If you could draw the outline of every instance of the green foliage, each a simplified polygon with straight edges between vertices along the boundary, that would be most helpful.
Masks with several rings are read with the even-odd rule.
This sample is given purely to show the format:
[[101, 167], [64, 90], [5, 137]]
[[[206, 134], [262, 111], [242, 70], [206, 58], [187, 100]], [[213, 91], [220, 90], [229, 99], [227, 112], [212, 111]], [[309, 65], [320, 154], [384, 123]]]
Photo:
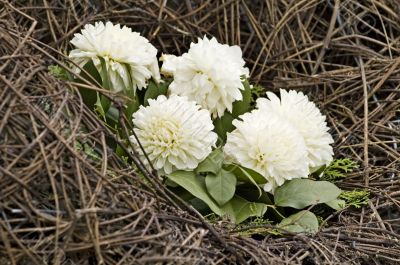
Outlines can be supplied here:
[[331, 183], [326, 181], [316, 181], [308, 179], [295, 179], [288, 181], [284, 184], [276, 189], [274, 194], [275, 200], [275, 205], [283, 207], [290, 207], [298, 209], [302, 209], [308, 206], [320, 203], [325, 203], [333, 200], [337, 198], [341, 192], [341, 191], [338, 187]]
[[[244, 222], [240, 224], [236, 227], [236, 230], [243, 230], [252, 229], [253, 227], [257, 227], [265, 225], [273, 225], [273, 222], [270, 220], [266, 218], [262, 217], [254, 217], [248, 219]], [[254, 234], [253, 232], [252, 234]]]
[[251, 88], [249, 83], [247, 79], [243, 81], [244, 90], [241, 91], [242, 96], [242, 100], [234, 102], [232, 108], [232, 116], [236, 118], [237, 117], [249, 111], [250, 110], [251, 96]]
[[256, 184], [265, 184], [267, 181], [262, 175], [255, 171], [251, 169], [241, 166], [237, 164], [228, 164], [223, 166], [225, 169], [231, 171], [237, 176], [239, 182], [249, 183], [259, 186]]
[[205, 214], [204, 219], [207, 221], [211, 223], [216, 223], [216, 222], [221, 220], [221, 217], [215, 214], [216, 213], [211, 213], [206, 215]]
[[[168, 175], [168, 178], [182, 187], [194, 196], [203, 202], [216, 214], [220, 216], [225, 216], [237, 224], [252, 216], [261, 216], [267, 211], [267, 207], [264, 203], [250, 202], [236, 195], [228, 201], [222, 205], [219, 205], [207, 189], [205, 178], [192, 171], [176, 171]], [[227, 199], [224, 188], [219, 190], [224, 193], [222, 197], [217, 197], [221, 195], [215, 195], [219, 192], [217, 188], [217, 191], [212, 191], [214, 196], [218, 198], [219, 202], [222, 202]], [[227, 174], [231, 174], [229, 171]], [[231, 191], [227, 191], [231, 193]]]
[[316, 217], [317, 217], [318, 222], [319, 226], [323, 224], [325, 221], [323, 217], [317, 215]]
[[50, 74], [59, 79], [64, 80], [71, 80], [71, 76], [65, 69], [60, 67], [61, 66], [55, 65], [51, 65], [47, 67]]
[[106, 114], [111, 103], [108, 99], [99, 93], [97, 91], [97, 97], [96, 101], [94, 105], [94, 110], [99, 116], [102, 119], [106, 122]]
[[318, 230], [319, 225], [317, 217], [312, 212], [305, 210], [303, 210], [290, 216], [284, 219], [279, 223], [278, 227], [279, 227], [285, 230], [296, 233], [316, 233]]
[[336, 210], [343, 206], [343, 201], [338, 199], [341, 190], [332, 183], [325, 181], [318, 181], [307, 179], [295, 179], [287, 182], [275, 190], [274, 201], [274, 205], [267, 194], [259, 186], [265, 183], [265, 179], [261, 175], [254, 171], [234, 164], [223, 164], [224, 160], [222, 149], [216, 149], [202, 162], [194, 172], [178, 171], [172, 173], [168, 175], [169, 180], [177, 184], [195, 197], [193, 200], [189, 200], [195, 208], [203, 213], [207, 213], [208, 208], [214, 213], [221, 217], [227, 217], [235, 223], [240, 223], [251, 217], [262, 217], [269, 207], [270, 217], [279, 221], [282, 220], [280, 226], [283, 228], [293, 232], [303, 232], [312, 233], [318, 231], [318, 221], [316, 217], [313, 213], [306, 211], [301, 211], [299, 215], [294, 215], [287, 218], [282, 214], [280, 207], [290, 207], [301, 210], [309, 206], [317, 204], [325, 203]]
[[214, 120], [215, 131], [224, 144], [226, 141], [227, 133], [233, 131], [235, 127], [233, 126], [232, 121], [237, 118], [241, 115], [251, 110], [251, 88], [249, 83], [247, 79], [243, 81], [243, 83], [245, 89], [241, 91], [242, 95], [242, 100], [234, 102], [232, 109], [232, 113], [225, 111], [223, 116]]
[[264, 184], [266, 183], [266, 179], [261, 175], [257, 172], [248, 168], [235, 164], [229, 164], [224, 166], [225, 169], [231, 172], [233, 172], [239, 182], [252, 184], [256, 187], [258, 191], [259, 197], [262, 195], [262, 191], [260, 187], [259, 188], [259, 184]]
[[139, 109], [140, 105], [140, 101], [138, 95], [138, 93], [133, 93], [133, 91], [129, 92], [128, 93], [130, 99], [125, 102], [124, 108], [124, 112], [125, 116], [128, 120], [128, 122], [132, 127], [132, 117], [133, 113], [137, 111]]
[[167, 90], [170, 83], [169, 81], [162, 82], [158, 84], [152, 80], [150, 80], [144, 96], [144, 106], [148, 106], [148, 100], [150, 99], [154, 99], [161, 95], [165, 95], [167, 94]]
[[118, 156], [123, 160], [125, 164], [128, 164], [129, 159], [128, 155], [120, 145], [117, 145], [115, 151]]
[[109, 77], [107, 68], [106, 63], [103, 57], [98, 57], [101, 63], [101, 69], [100, 73], [99, 73], [101, 77], [103, 89], [104, 88], [108, 90], [112, 90], [112, 84]]
[[168, 178], [178, 184], [189, 192], [194, 196], [200, 199], [209, 206], [212, 211], [218, 215], [222, 216], [223, 212], [219, 206], [208, 193], [205, 182], [204, 177], [198, 176], [192, 171], [186, 171], [178, 170], [168, 175]]
[[220, 118], [216, 118], [213, 122], [215, 129], [215, 131], [219, 137], [220, 140], [222, 140], [222, 142], [221, 144], [226, 142], [227, 137], [227, 133], [233, 131], [235, 127], [234, 126], [232, 123], [235, 118], [234, 117], [231, 113], [227, 112], [225, 112], [223, 116]]
[[83, 151], [87, 157], [88, 158], [92, 159], [94, 161], [101, 161], [101, 155], [91, 146], [87, 143], [86, 142], [82, 143], [78, 141], [75, 141], [75, 149], [79, 151]]
[[225, 216], [226, 216], [235, 223], [238, 224], [242, 222], [248, 218], [254, 216], [263, 216], [267, 210], [267, 206], [262, 203], [250, 202], [240, 197], [235, 195], [231, 200], [222, 207]]
[[351, 172], [355, 169], [359, 167], [357, 163], [354, 161], [348, 158], [345, 158], [341, 159], [336, 159], [329, 165], [323, 170], [320, 178], [327, 181], [334, 182], [344, 178], [346, 178], [346, 174]]
[[224, 158], [224, 155], [221, 148], [216, 148], [218, 149], [213, 150], [207, 158], [200, 163], [196, 169], [197, 174], [206, 173], [211, 173], [216, 174], [221, 170]]
[[243, 226], [250, 225], [256, 226], [259, 225], [271, 225], [272, 223], [272, 221], [266, 218], [260, 217], [256, 217], [252, 219], [247, 222], [248, 223]]
[[370, 192], [367, 190], [354, 190], [352, 191], [344, 191], [340, 194], [339, 199], [341, 199], [345, 202], [346, 206], [354, 206], [355, 208], [359, 208], [364, 205], [367, 205], [369, 201]]
[[235, 175], [228, 171], [221, 169], [217, 174], [209, 173], [205, 179], [207, 190], [216, 202], [221, 206], [225, 204], [232, 199], [235, 193], [236, 185], [236, 179]]
[[[94, 83], [97, 82], [98, 84], [102, 84], [102, 78], [99, 72], [94, 64], [92, 60], [91, 60], [85, 64], [83, 68], [84, 71], [81, 72], [80, 75], [82, 78], [90, 81]], [[89, 76], [87, 75], [88, 73], [89, 75]]]
[[273, 206], [273, 202], [272, 197], [274, 197], [270, 194], [261, 189], [257, 185], [257, 187], [252, 184], [244, 183], [240, 184], [236, 187], [236, 194], [251, 201], [261, 202], [271, 206]]
[[335, 199], [331, 201], [324, 203], [333, 209], [339, 211], [337, 210], [341, 210], [345, 208], [346, 206], [346, 202], [344, 200], [340, 199]]
[[251, 102], [250, 102], [252, 106], [255, 105], [257, 99], [265, 95], [266, 89], [259, 85], [254, 85], [252, 89], [251, 90]]
[[252, 236], [253, 235], [261, 235], [268, 236], [266, 235], [278, 236], [282, 235], [282, 232], [278, 229], [272, 227], [273, 223], [271, 220], [261, 217], [257, 217], [243, 223], [236, 227], [237, 234], [241, 236], [248, 237]]
[[228, 202], [231, 198], [232, 199], [235, 193], [236, 183], [236, 176], [230, 172], [226, 170], [222, 169], [224, 158], [223, 151], [219, 148], [217, 148], [204, 160], [199, 164], [196, 170], [196, 174], [206, 174], [205, 181], [208, 192], [215, 201], [221, 206]]
[[[87, 80], [92, 82], [96, 84], [101, 84], [101, 78], [99, 73], [94, 65], [92, 61], [90, 61], [84, 65], [83, 70], [80, 74], [74, 81], [79, 82], [83, 82], [83, 80]], [[98, 92], [92, 89], [81, 87], [78, 88], [80, 94], [81, 94], [83, 101], [91, 110], [95, 110], [95, 104], [97, 100], [97, 96]]]

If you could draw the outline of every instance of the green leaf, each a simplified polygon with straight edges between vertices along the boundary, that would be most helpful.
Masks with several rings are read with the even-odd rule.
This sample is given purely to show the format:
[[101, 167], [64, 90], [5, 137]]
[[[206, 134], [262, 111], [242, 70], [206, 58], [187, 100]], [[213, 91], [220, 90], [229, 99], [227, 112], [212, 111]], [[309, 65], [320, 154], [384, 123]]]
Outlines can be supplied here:
[[255, 105], [256, 104], [256, 100], [264, 95], [265, 95], [266, 89], [263, 87], [259, 85], [253, 85], [252, 89], [251, 90], [252, 97], [251, 98], [251, 105]]
[[109, 128], [117, 129], [119, 122], [119, 117], [120, 113], [119, 113], [118, 109], [113, 106], [110, 106], [106, 114], [106, 122]]
[[[263, 204], [269, 205], [273, 205], [273, 202], [272, 195], [262, 190], [261, 192], [261, 196], [260, 197], [259, 191], [253, 185], [249, 184], [243, 184], [236, 186], [236, 189], [235, 194], [252, 202], [265, 203]], [[273, 220], [279, 221], [283, 219], [283, 214], [280, 212], [284, 210], [282, 209], [276, 209], [279, 207], [271, 207], [267, 210], [269, 211], [268, 215], [268, 219]]]
[[233, 103], [232, 112], [233, 117], [237, 118], [238, 116], [243, 114], [249, 111], [250, 110], [251, 98], [252, 98], [250, 85], [247, 79], [243, 81], [244, 88], [245, 89], [241, 91], [242, 95], [242, 100], [238, 101], [236, 101]]
[[124, 110], [125, 117], [126, 117], [130, 125], [132, 125], [132, 115], [139, 109], [140, 105], [138, 94], [136, 92], [136, 95], [130, 97], [132, 98], [132, 99], [126, 102]]
[[207, 158], [200, 163], [196, 169], [197, 174], [198, 173], [212, 173], [216, 175], [220, 170], [221, 170], [224, 158], [223, 152], [222, 152], [221, 148], [218, 148], [213, 151], [210, 154]]
[[107, 113], [111, 105], [111, 103], [110, 99], [109, 99], [106, 97], [102, 95], [100, 95], [100, 98], [101, 104], [105, 112]]
[[90, 81], [95, 81], [101, 84], [102, 82], [101, 76], [99, 72], [94, 64], [92, 60], [89, 61], [89, 62], [85, 64], [83, 68], [90, 76], [89, 78], [85, 72], [81, 72], [82, 79], [83, 78], [89, 81], [91, 80], [89, 79], [95, 79]]
[[259, 196], [263, 195], [262, 194], [262, 191], [258, 184], [263, 184], [267, 182], [265, 178], [262, 175], [255, 171], [251, 169], [235, 164], [230, 164], [225, 166], [225, 168], [229, 171], [233, 172], [237, 178], [238, 181], [241, 182], [253, 184], [258, 190]]
[[221, 209], [208, 194], [204, 180], [204, 178], [200, 176], [197, 176], [194, 172], [190, 171], [184, 171], [180, 170], [172, 173], [166, 176], [171, 180], [178, 184], [189, 192], [194, 196], [200, 199], [209, 206], [212, 211], [217, 214], [221, 216], [223, 215], [223, 211]]
[[249, 168], [236, 164], [228, 164], [223, 166], [225, 169], [234, 173], [239, 181], [247, 183], [258, 184], [265, 184], [267, 181], [262, 175], [255, 171]]
[[284, 219], [279, 223], [278, 227], [279, 227], [288, 231], [296, 233], [316, 233], [318, 230], [318, 220], [316, 216], [311, 212], [306, 210], [303, 210]]
[[267, 210], [267, 206], [262, 203], [250, 202], [236, 195], [221, 208], [224, 213], [224, 215], [228, 216], [231, 220], [237, 224], [241, 223], [248, 218], [253, 216], [260, 217], [264, 215]]
[[101, 96], [98, 92], [97, 95], [97, 99], [94, 105], [95, 107], [95, 109], [94, 109], [97, 114], [105, 121], [106, 119], [105, 117], [106, 111], [103, 107], [101, 100]]
[[337, 211], [344, 209], [346, 205], [346, 202], [343, 200], [339, 199], [335, 199], [333, 200], [325, 203], [325, 204]]
[[320, 178], [327, 181], [334, 182], [344, 178], [346, 178], [347, 173], [351, 173], [354, 169], [358, 168], [358, 166], [357, 162], [347, 158], [343, 158], [345, 159], [336, 159], [333, 161], [325, 168], [323, 170], [320, 174]]
[[183, 171], [176, 171], [168, 175], [168, 178], [178, 184], [189, 192], [194, 196], [204, 202], [215, 213], [220, 216], [228, 216], [233, 222], [238, 223], [243, 221], [252, 216], [263, 216], [267, 209], [267, 207], [265, 204], [261, 203], [250, 202], [238, 196], [235, 196], [221, 207], [218, 206], [212, 198], [207, 192], [205, 183], [204, 178], [200, 176], [196, 176], [195, 172]]
[[112, 85], [108, 75], [108, 72], [106, 64], [104, 58], [100, 57], [98, 57], [101, 63], [101, 70], [100, 74], [102, 82], [103, 89], [104, 88], [108, 90], [112, 90]]
[[[182, 200], [187, 201], [193, 200], [195, 197], [189, 192], [185, 189], [180, 186], [167, 178], [165, 183], [175, 194], [179, 196]], [[205, 204], [208, 209], [209, 212], [209, 207]], [[197, 199], [200, 201], [202, 200]], [[197, 207], [196, 208], [197, 210]]]
[[88, 143], [84, 143], [83, 146], [83, 150], [84, 152], [87, 156], [95, 161], [100, 161], [101, 159], [101, 155], [91, 146]]
[[370, 193], [368, 190], [353, 190], [351, 191], [344, 191], [340, 194], [339, 198], [344, 200], [346, 202], [346, 206], [354, 206], [355, 208], [359, 208], [363, 206], [364, 205], [368, 205]]
[[191, 199], [190, 198], [189, 202], [196, 210], [204, 216], [209, 215], [207, 214], [216, 214], [212, 212], [210, 213], [210, 209], [208, 205], [198, 198], [196, 197], [195, 197]]
[[226, 143], [227, 133], [233, 131], [235, 128], [232, 122], [234, 119], [234, 118], [231, 113], [227, 112], [225, 112], [223, 116], [220, 118], [216, 118], [214, 121], [214, 123], [215, 131], [224, 144], [225, 141]]
[[55, 77], [62, 80], [68, 80], [72, 81], [73, 79], [73, 78], [70, 73], [63, 68], [58, 65], [49, 65], [48, 68], [49, 73]]
[[[101, 78], [99, 73], [91, 60], [89, 62], [85, 64], [83, 68], [86, 71], [82, 71], [80, 75], [81, 78], [92, 82], [93, 83], [97, 83], [101, 84]], [[81, 94], [83, 101], [90, 109], [95, 109], [95, 104], [97, 100], [97, 94], [98, 94], [95, 90], [81, 87], [79, 89], [79, 93]], [[83, 81], [78, 78], [77, 79], [78, 83]], [[85, 73], [87, 72], [88, 74]], [[90, 76], [87, 75], [89, 74]]]
[[205, 181], [208, 193], [214, 198], [217, 203], [221, 206], [228, 202], [233, 197], [235, 193], [236, 183], [236, 178], [234, 174], [228, 171], [222, 169], [216, 174], [210, 173], [206, 175]]
[[314, 176], [320, 176], [323, 171], [325, 170], [326, 166], [327, 165], [322, 165], [324, 166], [311, 167], [309, 168], [310, 172], [310, 174], [312, 174]]
[[160, 95], [166, 95], [169, 84], [168, 82], [163, 82], [158, 84], [156, 83], [152, 80], [150, 80], [144, 96], [144, 106], [148, 106], [148, 100], [157, 98]]
[[335, 199], [340, 195], [341, 191], [338, 187], [331, 183], [326, 181], [316, 181], [308, 179], [294, 179], [287, 182], [275, 190], [274, 199], [275, 197], [275, 205], [285, 207], [290, 207], [298, 209], [302, 209], [305, 207], [319, 203], [325, 203], [331, 201]]
[[269, 205], [273, 205], [272, 195], [262, 190], [261, 191], [261, 197], [260, 194], [259, 188], [258, 186], [256, 187], [252, 184], [244, 183], [246, 184], [241, 184], [236, 186], [236, 189], [235, 194], [240, 196], [250, 201], [259, 202], [264, 203]]
[[127, 155], [122, 147], [118, 144], [116, 147], [116, 150], [115, 151], [118, 156], [122, 158], [126, 156]]

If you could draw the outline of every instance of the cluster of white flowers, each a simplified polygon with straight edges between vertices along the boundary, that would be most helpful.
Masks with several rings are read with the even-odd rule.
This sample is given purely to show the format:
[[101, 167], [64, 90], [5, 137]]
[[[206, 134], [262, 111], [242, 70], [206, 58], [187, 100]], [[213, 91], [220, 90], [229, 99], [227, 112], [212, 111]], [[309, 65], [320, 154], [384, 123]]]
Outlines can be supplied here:
[[306, 178], [309, 174], [311, 169], [328, 164], [333, 160], [333, 151], [331, 145], [333, 139], [329, 133], [325, 118], [314, 104], [301, 92], [280, 90], [280, 99], [273, 93], [267, 93], [269, 99], [261, 98], [257, 99], [257, 109], [241, 116], [233, 122], [236, 128], [233, 132], [228, 134], [227, 141], [224, 149], [226, 154], [237, 163], [252, 169], [263, 175], [269, 181], [263, 188], [267, 191], [273, 191], [276, 187], [281, 185], [287, 180], [295, 178]]
[[[170, 173], [176, 170], [193, 170], [210, 154], [217, 141], [212, 118], [222, 117], [226, 111], [232, 112], [233, 103], [242, 99], [243, 82], [249, 75], [249, 70], [245, 66], [240, 47], [217, 43], [217, 39], [205, 37], [190, 45], [189, 51], [180, 56], [162, 55], [160, 60], [164, 62], [160, 71], [166, 76], [174, 77], [168, 89], [169, 96], [160, 96], [156, 99], [149, 100], [149, 107], [142, 106], [133, 116], [134, 131], [139, 141], [133, 135], [129, 140], [136, 146], [146, 163], [144, 154], [139, 147], [140, 142], [154, 168], [163, 173]], [[258, 98], [256, 109], [240, 116], [233, 122], [235, 130], [228, 134], [224, 150], [225, 155], [234, 162], [254, 170], [264, 176], [268, 182], [263, 188], [272, 193], [276, 187], [293, 178], [306, 178], [312, 170], [331, 162], [333, 158], [332, 140], [324, 117], [316, 106], [302, 92], [280, 90], [280, 97], [268, 91], [267, 98]], [[86, 25], [80, 34], [76, 34], [71, 42], [76, 48], [68, 55], [80, 68], [92, 61], [100, 74], [106, 70], [114, 91], [133, 90], [145, 88], [149, 79], [153, 78], [157, 82], [161, 81], [157, 57], [157, 50], [148, 40], [129, 28], [107, 22], [106, 24], [100, 22], [93, 25]]]
[[80, 67], [76, 67], [76, 72], [79, 73], [81, 68], [86, 65], [91, 60], [100, 74], [104, 67], [111, 82], [113, 92], [118, 92], [125, 90], [131, 90], [136, 91], [136, 88], [140, 90], [147, 86], [147, 81], [152, 77], [156, 82], [160, 81], [160, 76], [157, 58], [157, 49], [145, 38], [138, 33], [125, 26], [121, 28], [120, 24], [114, 25], [110, 22], [105, 23], [97, 22], [93, 25], [85, 25], [84, 29], [79, 33], [75, 34], [71, 42], [76, 48], [70, 52], [69, 57]]

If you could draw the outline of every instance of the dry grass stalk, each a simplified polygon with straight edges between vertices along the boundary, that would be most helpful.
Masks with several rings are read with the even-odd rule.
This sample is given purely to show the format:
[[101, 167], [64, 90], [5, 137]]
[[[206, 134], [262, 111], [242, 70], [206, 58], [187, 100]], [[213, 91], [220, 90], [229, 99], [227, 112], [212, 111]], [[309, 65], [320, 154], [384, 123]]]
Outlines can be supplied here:
[[[124, 1], [112, 0], [94, 1], [46, 0], [8, 1], [2, 0], [0, 6], [0, 117], [0, 264], [227, 264], [232, 263], [271, 264], [398, 264], [400, 260], [400, 246], [399, 241], [400, 177], [400, 10], [395, 0], [366, 0], [249, 1], [229, 0], [207, 1]], [[72, 35], [85, 24], [98, 20], [109, 20], [129, 25], [151, 39], [161, 51], [181, 54], [196, 37], [211, 33], [223, 42], [241, 45], [255, 82], [274, 92], [279, 88], [302, 90], [319, 103], [327, 117], [335, 138], [335, 151], [337, 156], [351, 157], [364, 166], [339, 184], [343, 189], [366, 188], [373, 194], [370, 203], [361, 210], [348, 209], [329, 217], [328, 224], [316, 236], [290, 235], [279, 238], [268, 236], [261, 240], [240, 237], [225, 227], [208, 225], [193, 211], [184, 212], [173, 205], [171, 195], [156, 181], [150, 172], [126, 167], [122, 161], [107, 148], [106, 139], [112, 135], [83, 104], [75, 84], [58, 81], [47, 73], [47, 65], [64, 62]], [[102, 155], [96, 159], [87, 154], [94, 149]]]

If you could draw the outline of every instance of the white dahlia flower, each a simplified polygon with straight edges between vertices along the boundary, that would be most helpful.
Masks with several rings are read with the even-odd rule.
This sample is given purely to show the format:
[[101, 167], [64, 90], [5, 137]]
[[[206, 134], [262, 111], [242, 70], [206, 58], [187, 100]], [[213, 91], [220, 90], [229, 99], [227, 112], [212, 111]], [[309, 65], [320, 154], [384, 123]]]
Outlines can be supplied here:
[[321, 113], [314, 103], [309, 101], [308, 97], [301, 92], [292, 91], [286, 91], [282, 89], [280, 91], [280, 99], [274, 94], [270, 92], [266, 92], [269, 99], [263, 98], [259, 98], [257, 101], [257, 107], [265, 112], [273, 113], [284, 119], [288, 120], [300, 133], [303, 137], [308, 151], [308, 162], [311, 168], [316, 168], [330, 163], [333, 158], [333, 150], [331, 145], [334, 141], [328, 130], [326, 119]]
[[[155, 99], [150, 99], [147, 107], [141, 106], [139, 110], [133, 114], [133, 118], [134, 130], [138, 138], [154, 167], [164, 173], [170, 173], [176, 170], [192, 170], [196, 168], [200, 162], [206, 158], [211, 152], [217, 141], [217, 135], [212, 131], [214, 127], [208, 110], [202, 109], [193, 101], [188, 101], [187, 98], [174, 95], [168, 98], [162, 95]], [[142, 155], [143, 161], [147, 162], [134, 136], [130, 136], [130, 140], [137, 148]]]
[[288, 121], [282, 120], [279, 116], [259, 110], [255, 110], [249, 113], [239, 116], [239, 119], [234, 120], [233, 123], [236, 129], [227, 135], [227, 141], [224, 148], [224, 152], [230, 160], [240, 165], [254, 170], [264, 176], [268, 182], [263, 188], [267, 191], [273, 191], [277, 186], [281, 186], [285, 181], [295, 178], [303, 178], [307, 177], [309, 173], [309, 169], [306, 157], [307, 152], [303, 137], [300, 134]]
[[[131, 89], [135, 91], [137, 87], [140, 90], [147, 86], [147, 80], [153, 77], [155, 81], [159, 82], [160, 78], [157, 57], [157, 50], [149, 41], [138, 33], [125, 26], [121, 28], [120, 24], [114, 25], [110, 22], [105, 23], [101, 22], [97, 22], [93, 25], [87, 24], [80, 33], [75, 34], [71, 42], [76, 48], [70, 52], [69, 57], [82, 68], [87, 62], [92, 61], [100, 74], [102, 67], [100, 58], [104, 59], [107, 73], [112, 85], [114, 91], [118, 92]], [[79, 73], [80, 69], [75, 69]]]
[[189, 100], [193, 100], [212, 113], [214, 117], [223, 115], [226, 109], [231, 112], [233, 102], [242, 99], [241, 90], [244, 90], [242, 77], [248, 77], [249, 73], [248, 68], [244, 67], [245, 63], [242, 57], [242, 52], [239, 46], [230, 46], [218, 43], [215, 38], [209, 39], [205, 37], [202, 39], [198, 39], [198, 43], [191, 43], [190, 48], [188, 52], [179, 57], [172, 55], [163, 55], [161, 59], [164, 62], [161, 70], [163, 74], [173, 76], [174, 80], [169, 87], [170, 93], [179, 95], [188, 96]]

